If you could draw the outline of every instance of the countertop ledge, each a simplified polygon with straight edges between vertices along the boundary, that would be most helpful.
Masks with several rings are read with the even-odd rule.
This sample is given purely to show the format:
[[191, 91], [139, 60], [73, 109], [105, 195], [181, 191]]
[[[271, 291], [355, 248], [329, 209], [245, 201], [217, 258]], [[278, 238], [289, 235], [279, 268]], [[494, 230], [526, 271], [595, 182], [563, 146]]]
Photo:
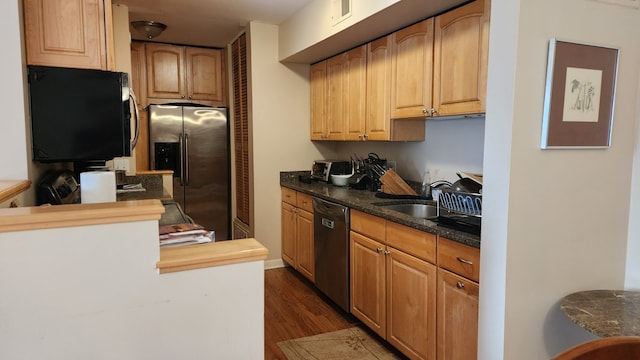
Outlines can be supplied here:
[[308, 171], [280, 172], [280, 186], [285, 187], [346, 206], [350, 208], [383, 218], [387, 220], [420, 230], [441, 236], [457, 242], [477, 248], [480, 248], [480, 238], [479, 236], [443, 227], [430, 220], [417, 218], [386, 209], [375, 204], [390, 203], [395, 203], [399, 200], [376, 198], [375, 193], [367, 190], [356, 190], [345, 187], [339, 187], [327, 183], [316, 181], [309, 183], [304, 183], [299, 180], [298, 176], [302, 174], [308, 174]]
[[49, 206], [27, 207], [0, 209], [0, 232], [6, 232], [80, 226], [150, 220], [158, 220], [164, 211], [164, 207], [160, 201], [156, 199], [150, 200], [124, 201], [105, 203], [83, 204], [73, 204]]
[[15, 196], [28, 189], [31, 185], [31, 181], [27, 180], [0, 180], [0, 202], [7, 200]]
[[268, 250], [254, 238], [222, 241], [205, 244], [165, 248], [160, 248], [160, 261], [157, 262], [156, 266], [161, 274], [165, 273], [197, 269], [201, 268], [254, 261], [265, 260], [268, 254]]

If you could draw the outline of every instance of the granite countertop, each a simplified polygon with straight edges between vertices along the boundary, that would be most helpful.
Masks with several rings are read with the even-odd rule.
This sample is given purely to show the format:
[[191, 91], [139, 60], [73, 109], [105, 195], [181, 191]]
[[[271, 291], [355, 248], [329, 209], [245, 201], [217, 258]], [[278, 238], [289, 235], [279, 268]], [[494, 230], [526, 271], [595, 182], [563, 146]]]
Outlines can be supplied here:
[[573, 293], [563, 298], [560, 305], [562, 310], [570, 320], [586, 330], [601, 337], [624, 336], [640, 336], [640, 291], [606, 290], [591, 290]]
[[117, 191], [116, 197], [117, 201], [139, 200], [150, 199], [169, 200], [173, 197], [164, 189], [162, 175], [155, 172], [148, 174], [142, 174], [134, 176], [126, 176], [125, 179], [126, 183], [134, 185], [140, 184], [145, 191], [137, 191], [123, 192]]
[[430, 220], [417, 218], [394, 211], [386, 209], [375, 204], [384, 204], [400, 203], [407, 200], [387, 199], [375, 197], [375, 193], [367, 190], [358, 190], [346, 187], [339, 187], [331, 184], [318, 181], [313, 181], [306, 183], [299, 181], [299, 175], [308, 174], [308, 171], [280, 172], [280, 185], [304, 193], [343, 205], [353, 209], [373, 215], [423, 231], [439, 235], [444, 237], [476, 248], [480, 248], [480, 237], [472, 234], [447, 228], [440, 226], [435, 222]]

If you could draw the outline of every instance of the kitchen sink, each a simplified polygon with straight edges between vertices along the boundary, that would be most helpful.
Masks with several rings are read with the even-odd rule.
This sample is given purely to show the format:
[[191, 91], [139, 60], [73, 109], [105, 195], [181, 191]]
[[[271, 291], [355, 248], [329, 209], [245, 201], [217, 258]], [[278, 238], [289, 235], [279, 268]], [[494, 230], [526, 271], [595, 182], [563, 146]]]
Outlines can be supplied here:
[[402, 213], [411, 216], [418, 218], [433, 219], [438, 218], [438, 209], [436, 205], [420, 203], [397, 203], [393, 204], [375, 204], [385, 209], [386, 209]]

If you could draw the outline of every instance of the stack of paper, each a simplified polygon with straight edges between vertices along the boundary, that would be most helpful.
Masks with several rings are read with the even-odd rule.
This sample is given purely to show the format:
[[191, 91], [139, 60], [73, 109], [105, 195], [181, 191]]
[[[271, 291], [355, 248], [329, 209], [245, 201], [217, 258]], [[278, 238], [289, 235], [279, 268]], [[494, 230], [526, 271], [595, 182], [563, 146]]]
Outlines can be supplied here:
[[162, 226], [159, 230], [160, 247], [164, 247], [179, 246], [183, 245], [205, 243], [215, 241], [215, 231], [207, 230], [201, 226], [196, 224], [176, 224], [174, 225]]

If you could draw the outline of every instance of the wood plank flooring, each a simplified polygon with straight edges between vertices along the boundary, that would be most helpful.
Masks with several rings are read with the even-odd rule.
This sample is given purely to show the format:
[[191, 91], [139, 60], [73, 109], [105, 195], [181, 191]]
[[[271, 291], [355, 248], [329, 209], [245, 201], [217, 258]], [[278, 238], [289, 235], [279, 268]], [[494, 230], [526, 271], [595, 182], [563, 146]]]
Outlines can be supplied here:
[[287, 360], [277, 345], [277, 342], [349, 328], [358, 323], [357, 319], [332, 303], [307, 280], [290, 267], [265, 270], [265, 360]]

